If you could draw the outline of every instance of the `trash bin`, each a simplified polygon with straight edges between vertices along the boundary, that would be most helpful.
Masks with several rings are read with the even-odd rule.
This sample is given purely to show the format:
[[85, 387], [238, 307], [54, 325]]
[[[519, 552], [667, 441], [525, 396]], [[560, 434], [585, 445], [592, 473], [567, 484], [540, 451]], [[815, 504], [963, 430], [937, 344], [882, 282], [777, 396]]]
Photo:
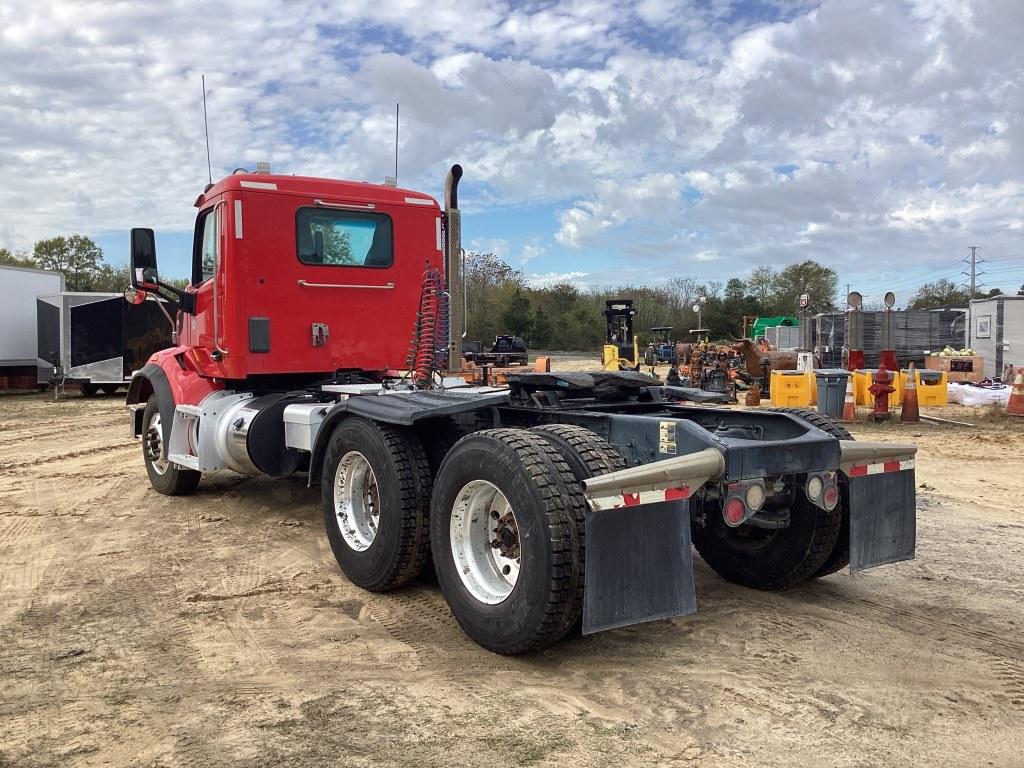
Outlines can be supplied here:
[[847, 387], [847, 383], [851, 375], [849, 371], [842, 369], [816, 369], [814, 372], [816, 380], [817, 404], [817, 409], [819, 413], [828, 415], [837, 419], [842, 418]]

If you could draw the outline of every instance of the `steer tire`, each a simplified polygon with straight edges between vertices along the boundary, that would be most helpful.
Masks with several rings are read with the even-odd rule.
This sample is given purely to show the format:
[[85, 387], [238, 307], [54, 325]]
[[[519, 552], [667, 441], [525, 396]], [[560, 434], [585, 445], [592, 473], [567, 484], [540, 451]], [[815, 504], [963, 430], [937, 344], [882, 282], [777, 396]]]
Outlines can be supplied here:
[[[583, 498], [575, 489], [573, 472], [552, 444], [532, 431], [514, 429], [492, 429], [474, 433], [459, 440], [446, 456], [435, 481], [430, 520], [432, 552], [440, 587], [458, 623], [475, 642], [494, 653], [516, 654], [539, 650], [561, 639], [580, 616], [582, 608], [582, 532], [577, 525]], [[520, 555], [518, 577], [505, 597], [492, 597], [490, 602], [474, 594], [469, 584], [472, 577], [464, 559], [456, 564], [456, 542], [467, 542], [458, 526], [456, 505], [469, 518], [460, 496], [475, 483], [495, 488], [504, 496], [515, 517]], [[480, 561], [486, 564], [486, 548], [481, 548]]]
[[[830, 575], [839, 571], [849, 564], [850, 525], [849, 504], [849, 493], [846, 481], [839, 476], [840, 503], [838, 507], [842, 515], [840, 533], [836, 544], [826, 561], [808, 578], [815, 579]], [[809, 424], [841, 440], [854, 440], [854, 438], [843, 424], [832, 417], [810, 409], [798, 408], [772, 408], [768, 410], [792, 414]]]
[[[341, 422], [330, 437], [325, 455], [321, 485], [322, 505], [328, 539], [335, 557], [343, 573], [351, 582], [368, 591], [381, 592], [394, 589], [407, 583], [420, 573], [429, 551], [428, 521], [431, 475], [422, 443], [412, 432], [358, 417], [348, 417]], [[376, 487], [377, 522], [371, 541], [361, 549], [356, 549], [361, 543], [346, 538], [335, 504], [339, 464], [348, 456], [363, 461], [372, 472]]]
[[760, 590], [783, 590], [813, 577], [828, 559], [836, 546], [841, 530], [842, 515], [838, 507], [830, 512], [812, 505], [799, 490], [790, 509], [789, 527], [773, 530], [758, 529], [747, 526], [731, 528], [725, 524], [719, 503], [707, 504], [707, 519], [705, 525], [693, 527], [693, 543], [705, 562], [728, 581]]
[[195, 491], [201, 479], [201, 472], [180, 467], [171, 463], [162, 461], [166, 454], [167, 439], [170, 435], [165, 433], [171, 426], [162, 424], [157, 400], [155, 395], [149, 398], [144, 410], [141, 437], [144, 464], [152, 487], [161, 494], [171, 496], [180, 496], [189, 495]]

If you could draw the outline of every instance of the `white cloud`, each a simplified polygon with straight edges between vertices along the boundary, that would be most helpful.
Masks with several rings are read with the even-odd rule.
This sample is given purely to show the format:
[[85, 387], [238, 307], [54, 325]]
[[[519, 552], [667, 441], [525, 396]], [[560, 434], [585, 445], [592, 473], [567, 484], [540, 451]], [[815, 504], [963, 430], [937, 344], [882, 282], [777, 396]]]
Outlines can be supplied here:
[[520, 263], [524, 265], [542, 255], [548, 250], [545, 246], [534, 240], [523, 245], [521, 250]]
[[544, 267], [564, 253], [566, 272], [581, 266], [591, 248], [642, 260], [653, 275], [703, 270], [711, 278], [723, 269], [812, 257], [846, 269], [887, 270], [895, 253], [915, 261], [993, 237], [1020, 221], [1024, 151], [1024, 54], [1019, 43], [1024, 3], [993, 0], [912, 0], [906, 4], [865, 0], [782, 2], [770, 22], [743, 16], [743, 5], [665, 0], [523, 4], [466, 0], [458, 4], [420, 0], [356, 0], [343, 4], [229, 0], [215, 5], [41, 1], [0, 6], [0, 242], [17, 248], [59, 232], [122, 230], [136, 224], [181, 231], [191, 228], [192, 201], [206, 179], [199, 73], [207, 74], [215, 176], [269, 158], [277, 171], [376, 180], [392, 171], [393, 103], [401, 101], [401, 183], [437, 193], [447, 164], [460, 159], [467, 170], [466, 208], [546, 206], [554, 235], [525, 231], [503, 251], [526, 265], [544, 253]]

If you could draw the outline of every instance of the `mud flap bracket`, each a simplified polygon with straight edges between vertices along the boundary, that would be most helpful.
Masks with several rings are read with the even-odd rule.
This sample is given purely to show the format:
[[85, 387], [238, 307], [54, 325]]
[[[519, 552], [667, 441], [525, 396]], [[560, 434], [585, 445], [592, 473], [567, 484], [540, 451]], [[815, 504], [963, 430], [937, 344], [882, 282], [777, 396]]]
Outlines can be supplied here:
[[689, 500], [679, 499], [670, 501], [589, 511], [586, 521], [586, 565], [583, 622], [583, 633], [587, 634], [642, 622], [694, 613], [696, 609], [690, 526]]
[[911, 468], [902, 471], [884, 472], [849, 478], [850, 536], [850, 571], [855, 572], [881, 565], [915, 558], [916, 543], [916, 499], [915, 470]]

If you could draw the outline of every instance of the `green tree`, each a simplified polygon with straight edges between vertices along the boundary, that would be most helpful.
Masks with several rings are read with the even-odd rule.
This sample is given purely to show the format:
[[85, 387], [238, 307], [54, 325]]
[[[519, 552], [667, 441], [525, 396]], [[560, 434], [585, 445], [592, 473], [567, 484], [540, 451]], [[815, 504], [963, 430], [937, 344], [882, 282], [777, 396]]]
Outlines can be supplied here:
[[21, 254], [13, 252], [6, 248], [0, 248], [0, 265], [7, 266], [33, 268], [37, 267], [34, 261], [26, 254]]
[[33, 259], [39, 268], [63, 272], [65, 276], [67, 291], [93, 291], [93, 285], [99, 276], [103, 254], [99, 246], [89, 238], [83, 235], [73, 235], [69, 237], [58, 236], [36, 242], [33, 251]]
[[800, 295], [809, 294], [812, 311], [830, 311], [835, 308], [835, 301], [838, 279], [835, 271], [812, 260], [808, 260], [785, 267], [774, 280], [773, 309], [780, 314], [794, 314], [798, 309]]
[[776, 272], [769, 266], [763, 265], [755, 268], [750, 274], [746, 282], [748, 293], [754, 296], [760, 303], [763, 306], [767, 305], [773, 294], [778, 276]]
[[908, 309], [919, 310], [947, 307], [966, 307], [968, 303], [968, 291], [958, 286], [948, 279], [941, 279], [932, 283], [923, 284], [909, 302]]
[[99, 267], [91, 285], [90, 290], [98, 292], [122, 292], [130, 283], [129, 265], [124, 265], [115, 267], [104, 262]]

